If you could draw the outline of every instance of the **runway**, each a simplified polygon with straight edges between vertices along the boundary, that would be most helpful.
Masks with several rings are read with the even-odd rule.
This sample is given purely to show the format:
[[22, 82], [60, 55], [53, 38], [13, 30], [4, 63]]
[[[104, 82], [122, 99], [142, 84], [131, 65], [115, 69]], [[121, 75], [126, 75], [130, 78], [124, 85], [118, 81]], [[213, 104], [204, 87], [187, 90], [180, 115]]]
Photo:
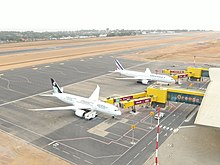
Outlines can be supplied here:
[[[123, 116], [119, 119], [112, 119], [108, 116], [101, 114], [93, 120], [89, 121], [76, 117], [73, 111], [51, 112], [34, 112], [29, 109], [42, 108], [66, 105], [54, 98], [38, 96], [43, 92], [51, 92], [51, 88], [50, 77], [55, 78], [60, 85], [64, 87], [64, 92], [75, 94], [82, 96], [89, 96], [95, 88], [98, 83], [101, 88], [101, 99], [113, 95], [122, 95], [144, 91], [147, 87], [132, 81], [116, 80], [117, 75], [107, 72], [115, 69], [114, 62], [115, 56], [98, 56], [78, 59], [44, 65], [1, 72], [0, 83], [1, 106], [0, 129], [23, 139], [38, 147], [53, 153], [74, 164], [80, 164], [84, 165], [93, 164], [143, 164], [153, 153], [155, 149], [155, 137], [156, 131], [150, 129], [151, 124], [149, 114], [152, 109], [140, 109], [137, 115], [132, 115], [129, 110], [123, 110]], [[177, 129], [183, 122], [186, 116], [191, 112], [194, 107], [189, 105], [173, 104], [170, 110], [166, 111], [166, 117], [162, 122], [160, 144], [172, 134], [173, 130]], [[170, 63], [166, 62], [142, 62], [120, 59], [121, 63], [127, 68], [144, 71], [147, 66], [152, 70], [170, 67]], [[132, 139], [132, 134], [131, 125], [136, 123], [137, 127], [135, 131], [134, 141], [137, 143], [133, 146], [131, 143]], [[179, 63], [179, 67], [185, 67], [185, 63]], [[153, 120], [154, 127], [157, 120]]]

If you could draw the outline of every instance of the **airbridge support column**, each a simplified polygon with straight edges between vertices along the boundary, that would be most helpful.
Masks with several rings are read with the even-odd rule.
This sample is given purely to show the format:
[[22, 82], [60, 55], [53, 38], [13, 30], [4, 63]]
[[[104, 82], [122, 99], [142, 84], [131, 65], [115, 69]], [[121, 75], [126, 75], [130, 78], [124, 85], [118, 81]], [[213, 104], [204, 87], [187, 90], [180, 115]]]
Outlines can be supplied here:
[[136, 113], [136, 111], [135, 104], [132, 108], [132, 112], [135, 113]]

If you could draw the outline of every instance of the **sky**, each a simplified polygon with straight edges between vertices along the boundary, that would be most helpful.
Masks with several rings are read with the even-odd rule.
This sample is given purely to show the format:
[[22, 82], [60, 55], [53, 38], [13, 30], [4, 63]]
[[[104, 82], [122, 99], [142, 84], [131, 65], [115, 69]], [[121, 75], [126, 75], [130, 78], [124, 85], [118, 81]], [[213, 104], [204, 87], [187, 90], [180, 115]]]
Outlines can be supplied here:
[[71, 31], [85, 29], [92, 29], [103, 30], [107, 28], [112, 29], [133, 29], [135, 30], [166, 29], [211, 30], [220, 31], [220, 12], [219, 8], [220, 4], [220, 0], [0, 0], [0, 31]]

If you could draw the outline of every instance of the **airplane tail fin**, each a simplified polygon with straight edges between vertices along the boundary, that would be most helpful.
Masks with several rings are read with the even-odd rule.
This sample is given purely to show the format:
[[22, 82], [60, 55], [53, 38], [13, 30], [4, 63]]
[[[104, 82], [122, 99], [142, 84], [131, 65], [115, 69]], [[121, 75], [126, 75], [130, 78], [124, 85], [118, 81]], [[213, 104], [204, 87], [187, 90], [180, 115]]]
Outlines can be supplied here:
[[125, 70], [123, 66], [121, 64], [117, 59], [115, 59], [115, 63], [117, 68], [117, 70]]
[[52, 85], [53, 91], [53, 93], [63, 93], [62, 87], [61, 89], [59, 86], [54, 79], [51, 78]]
[[100, 100], [99, 99], [100, 87], [97, 85], [96, 89], [95, 89], [89, 98], [90, 99], [96, 101]]
[[146, 68], [145, 73], [147, 74], [151, 74], [151, 72], [149, 68]]

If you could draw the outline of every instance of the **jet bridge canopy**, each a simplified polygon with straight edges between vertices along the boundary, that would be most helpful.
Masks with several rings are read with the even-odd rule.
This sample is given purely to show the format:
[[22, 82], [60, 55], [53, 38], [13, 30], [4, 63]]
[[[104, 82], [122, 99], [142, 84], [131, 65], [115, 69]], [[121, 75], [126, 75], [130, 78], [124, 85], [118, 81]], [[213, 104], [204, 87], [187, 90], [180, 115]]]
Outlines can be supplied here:
[[208, 126], [216, 127], [220, 128], [220, 93], [219, 95], [220, 87], [220, 68], [210, 68], [209, 71], [210, 80], [211, 80], [208, 86], [198, 112], [195, 122], [195, 124], [203, 125]]

